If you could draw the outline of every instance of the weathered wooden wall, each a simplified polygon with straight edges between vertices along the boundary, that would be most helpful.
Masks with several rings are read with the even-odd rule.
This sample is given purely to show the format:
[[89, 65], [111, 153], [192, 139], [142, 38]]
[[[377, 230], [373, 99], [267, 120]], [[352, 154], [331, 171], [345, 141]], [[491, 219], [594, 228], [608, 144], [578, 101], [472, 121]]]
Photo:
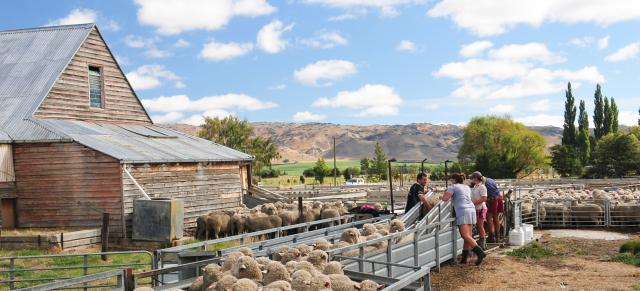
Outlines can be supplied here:
[[[213, 210], [241, 206], [241, 189], [240, 168], [237, 163], [217, 163], [213, 164], [201, 163], [189, 163], [187, 164], [163, 164], [141, 165], [130, 165], [130, 172], [151, 198], [179, 198], [184, 200], [184, 207], [185, 227], [194, 227], [196, 218], [201, 215], [207, 214]], [[131, 232], [130, 228], [133, 210], [133, 200], [142, 198], [142, 195], [131, 179], [123, 172], [124, 209], [128, 236]]]
[[[123, 73], [117, 66], [113, 57], [109, 52], [105, 43], [95, 28], [90, 34], [75, 56], [56, 82], [50, 92], [34, 115], [41, 118], [76, 119], [99, 121], [110, 121], [130, 123], [151, 123], [142, 106], [138, 101], [133, 91], [127, 82]], [[88, 65], [100, 66], [103, 70], [104, 88], [103, 100], [105, 109], [90, 108], [89, 102]]]
[[101, 227], [102, 214], [93, 209], [110, 213], [110, 232], [112, 237], [121, 237], [123, 233], [122, 220], [122, 191], [121, 170], [119, 161], [94, 150], [75, 143], [38, 143], [34, 144], [14, 144], [14, 162], [16, 178], [17, 205], [16, 206], [18, 227]]

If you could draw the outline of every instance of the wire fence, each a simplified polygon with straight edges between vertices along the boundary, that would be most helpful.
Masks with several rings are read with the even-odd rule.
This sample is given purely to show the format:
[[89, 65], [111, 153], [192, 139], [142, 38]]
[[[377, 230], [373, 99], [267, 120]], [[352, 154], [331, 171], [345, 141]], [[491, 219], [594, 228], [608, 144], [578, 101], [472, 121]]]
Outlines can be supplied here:
[[525, 199], [520, 201], [522, 222], [533, 225], [540, 228], [589, 228], [606, 227], [619, 228], [640, 227], [640, 199], [628, 199], [624, 201], [613, 201], [605, 199], [585, 199], [581, 200], [561, 199], [537, 199], [531, 200]]

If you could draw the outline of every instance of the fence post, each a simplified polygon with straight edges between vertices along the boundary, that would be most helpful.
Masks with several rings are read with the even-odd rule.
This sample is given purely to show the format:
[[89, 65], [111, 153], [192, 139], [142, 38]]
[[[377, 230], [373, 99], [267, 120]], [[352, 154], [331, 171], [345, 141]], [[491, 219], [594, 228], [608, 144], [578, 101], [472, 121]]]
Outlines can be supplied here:
[[9, 275], [9, 289], [12, 290], [15, 288], [14, 283], [15, 276], [14, 272], [15, 264], [15, 258], [10, 258]]
[[611, 226], [611, 222], [610, 205], [610, 201], [607, 199], [605, 199], [604, 202], [604, 219], [605, 227], [609, 227]]
[[[101, 249], [103, 253], [108, 252], [109, 228], [109, 213], [103, 213], [102, 221], [101, 238]], [[101, 256], [102, 261], [106, 261], [107, 259], [107, 255], [103, 254]]]
[[440, 225], [439, 223], [436, 227], [435, 236], [435, 242], [436, 260], [436, 268], [437, 272], [440, 272], [440, 246], [439, 239], [440, 229]]
[[533, 204], [534, 202], [535, 212], [536, 212], [535, 217], [535, 226], [539, 228], [540, 228], [540, 224], [539, 219], [540, 219], [539, 212], [539, 203], [537, 199], [534, 199]]
[[129, 268], [127, 268], [126, 270], [125, 268], [125, 273], [124, 290], [127, 291], [133, 291], [135, 288], [135, 279], [133, 273], [133, 269]]
[[[83, 275], [88, 275], [88, 255], [84, 254], [86, 255], [83, 255]], [[87, 283], [83, 283], [83, 290], [86, 291], [88, 290], [87, 285]]]
[[457, 232], [455, 228], [455, 221], [453, 221], [452, 223], [451, 221], [452, 227], [451, 226], [452, 236], [452, 261], [454, 265], [457, 265], [458, 264], [457, 257]]

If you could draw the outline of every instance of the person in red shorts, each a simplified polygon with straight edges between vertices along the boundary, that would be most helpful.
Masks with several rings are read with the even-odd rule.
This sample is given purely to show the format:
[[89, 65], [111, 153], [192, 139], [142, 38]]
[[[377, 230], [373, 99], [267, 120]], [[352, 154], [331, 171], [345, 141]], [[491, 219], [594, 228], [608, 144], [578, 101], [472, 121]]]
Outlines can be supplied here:
[[489, 235], [487, 241], [489, 243], [495, 243], [497, 240], [497, 236], [500, 236], [501, 222], [501, 216], [504, 210], [503, 207], [503, 200], [499, 190], [495, 181], [496, 180], [486, 177], [484, 179], [484, 184], [487, 189], [487, 220], [489, 228]]
[[476, 228], [480, 237], [478, 243], [483, 249], [486, 249], [486, 233], [484, 225], [485, 223], [487, 212], [486, 202], [487, 198], [487, 190], [484, 184], [484, 178], [480, 172], [476, 171], [469, 176], [471, 182], [472, 190], [471, 197], [472, 201], [475, 206], [476, 210], [476, 215], [477, 219]]

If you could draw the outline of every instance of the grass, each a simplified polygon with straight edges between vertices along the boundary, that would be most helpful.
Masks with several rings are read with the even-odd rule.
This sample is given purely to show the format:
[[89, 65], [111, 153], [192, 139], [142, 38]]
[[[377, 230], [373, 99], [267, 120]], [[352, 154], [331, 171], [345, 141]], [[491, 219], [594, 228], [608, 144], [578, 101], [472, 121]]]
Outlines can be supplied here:
[[[14, 264], [16, 271], [13, 276], [20, 280], [31, 280], [51, 278], [67, 278], [83, 276], [85, 271], [81, 268], [84, 260], [81, 255], [76, 257], [66, 257], [23, 259], [16, 259]], [[90, 274], [112, 270], [126, 268], [122, 266], [116, 267], [103, 266], [107, 265], [132, 264], [146, 264], [138, 266], [130, 266], [135, 270], [150, 269], [151, 258], [145, 254], [141, 253], [139, 254], [116, 254], [108, 256], [107, 261], [102, 261], [99, 255], [88, 256], [88, 264], [96, 268], [89, 268], [86, 274]], [[42, 250], [0, 250], [0, 257], [13, 256], [31, 256], [55, 254]], [[22, 288], [51, 282], [51, 280], [44, 280], [42, 281], [21, 282], [15, 283], [15, 288]], [[0, 260], [0, 268], [4, 271], [9, 269], [9, 260]], [[9, 274], [7, 271], [0, 273], [0, 281], [9, 280]], [[29, 271], [36, 268], [72, 268], [68, 269]], [[111, 279], [95, 283], [98, 284], [111, 284], [115, 283], [115, 279]], [[0, 284], [0, 290], [7, 288], [9, 284]], [[80, 253], [62, 253], [65, 254], [82, 254]]]
[[636, 254], [640, 252], [640, 240], [630, 240], [621, 245], [619, 251], [621, 253], [625, 253]]
[[[314, 167], [315, 162], [298, 162], [294, 163], [290, 163], [274, 165], [271, 168], [282, 171], [286, 173], [286, 176], [293, 176], [298, 177], [303, 174], [303, 171]], [[336, 165], [341, 171], [349, 167], [355, 167], [360, 168], [360, 160], [337, 160]], [[330, 168], [333, 168], [333, 159], [325, 159]]]
[[527, 246], [513, 250], [506, 255], [522, 258], [541, 259], [541, 258], [557, 256], [562, 256], [565, 254], [560, 253], [544, 247], [537, 243], [534, 243]]
[[640, 291], [640, 284], [636, 284], [631, 287], [632, 289], [632, 290], [636, 291]]
[[617, 254], [612, 257], [613, 261], [640, 267], [640, 253], [636, 255], [628, 254], [629, 253], [625, 253], [623, 254]]

